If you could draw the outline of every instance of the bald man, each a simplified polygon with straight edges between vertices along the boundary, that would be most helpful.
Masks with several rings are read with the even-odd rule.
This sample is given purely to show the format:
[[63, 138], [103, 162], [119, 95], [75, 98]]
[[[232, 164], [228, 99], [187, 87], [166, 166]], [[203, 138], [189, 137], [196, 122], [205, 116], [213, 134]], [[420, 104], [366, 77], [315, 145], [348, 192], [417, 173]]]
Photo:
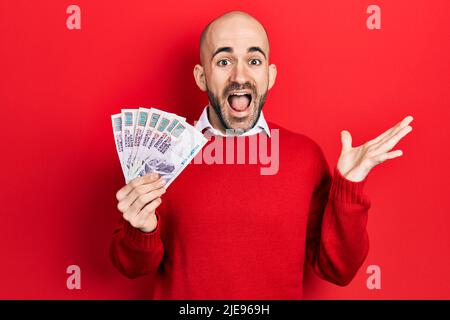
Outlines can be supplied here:
[[[165, 181], [153, 174], [135, 179], [117, 192], [118, 208], [122, 215], [119, 224], [114, 233], [110, 251], [111, 259], [120, 272], [129, 278], [150, 275], [149, 298], [158, 299], [301, 299], [304, 261], [308, 260], [317, 276], [341, 286], [349, 284], [367, 256], [369, 245], [366, 227], [370, 202], [364, 191], [368, 173], [379, 164], [402, 155], [402, 150], [390, 151], [411, 129], [411, 115], [377, 137], [359, 146], [352, 146], [351, 134], [344, 129], [341, 133], [342, 150], [332, 176], [322, 150], [313, 140], [302, 134], [297, 134], [265, 120], [262, 110], [268, 92], [275, 83], [277, 71], [275, 65], [269, 63], [270, 48], [266, 30], [256, 19], [243, 12], [230, 12], [212, 21], [203, 31], [200, 40], [200, 63], [194, 67], [194, 77], [199, 88], [208, 94], [209, 103], [204, 109], [196, 126], [210, 139], [204, 148], [204, 153], [212, 152], [213, 147], [232, 139], [234, 148], [225, 148], [222, 160], [212, 163], [191, 163], [166, 192]], [[253, 141], [259, 141], [259, 148], [277, 147], [280, 167], [276, 173], [267, 175], [261, 174], [262, 161], [236, 164], [226, 161], [243, 151], [235, 146], [243, 146], [248, 156]]]

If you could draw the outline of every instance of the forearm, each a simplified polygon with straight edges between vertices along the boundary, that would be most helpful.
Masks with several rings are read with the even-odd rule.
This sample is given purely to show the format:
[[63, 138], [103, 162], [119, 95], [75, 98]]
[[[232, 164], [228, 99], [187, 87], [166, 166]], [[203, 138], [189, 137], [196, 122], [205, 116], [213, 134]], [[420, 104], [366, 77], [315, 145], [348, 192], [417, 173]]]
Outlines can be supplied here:
[[357, 182], [353, 182], [344, 178], [335, 167], [334, 176], [324, 212], [320, 237], [317, 237], [317, 243], [309, 247], [311, 260], [315, 271], [318, 275], [327, 280], [339, 285], [347, 285], [353, 278], [364, 261], [367, 255], [369, 247], [369, 241], [366, 227], [370, 202], [363, 192], [365, 181]]
[[110, 257], [115, 267], [124, 275], [129, 278], [135, 278], [152, 273], [156, 273], [162, 260], [164, 252], [163, 244], [161, 239], [159, 221], [156, 229], [151, 232], [146, 233], [134, 228], [126, 221], [122, 219], [114, 232], [110, 248]]

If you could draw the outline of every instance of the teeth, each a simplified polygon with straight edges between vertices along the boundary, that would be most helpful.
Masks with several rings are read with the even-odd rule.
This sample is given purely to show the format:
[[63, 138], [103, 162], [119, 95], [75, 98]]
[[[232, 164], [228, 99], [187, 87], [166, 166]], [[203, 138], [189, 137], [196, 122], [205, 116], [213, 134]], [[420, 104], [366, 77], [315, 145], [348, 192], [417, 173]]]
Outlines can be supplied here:
[[237, 95], [238, 96], [247, 95], [247, 93], [233, 93], [230, 95]]

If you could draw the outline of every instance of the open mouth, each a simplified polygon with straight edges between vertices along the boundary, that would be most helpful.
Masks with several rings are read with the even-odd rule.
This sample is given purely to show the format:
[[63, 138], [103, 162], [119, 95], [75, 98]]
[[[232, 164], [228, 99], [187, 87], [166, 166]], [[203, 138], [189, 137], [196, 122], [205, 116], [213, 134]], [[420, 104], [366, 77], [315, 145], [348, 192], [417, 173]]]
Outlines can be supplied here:
[[228, 103], [231, 108], [235, 111], [240, 112], [247, 110], [252, 100], [252, 96], [250, 93], [246, 92], [232, 92], [228, 97]]

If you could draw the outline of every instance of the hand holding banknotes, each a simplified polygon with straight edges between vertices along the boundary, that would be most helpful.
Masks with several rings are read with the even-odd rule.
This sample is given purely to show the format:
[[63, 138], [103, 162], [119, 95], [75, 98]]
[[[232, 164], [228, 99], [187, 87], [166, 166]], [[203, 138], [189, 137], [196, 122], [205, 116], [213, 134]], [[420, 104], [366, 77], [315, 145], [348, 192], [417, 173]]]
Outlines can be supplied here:
[[162, 201], [161, 196], [165, 193], [166, 189], [164, 187], [167, 182], [156, 173], [152, 173], [134, 179], [119, 190], [116, 194], [118, 202], [117, 208], [122, 214], [124, 219], [130, 223], [133, 227], [145, 232], [151, 232], [156, 228], [157, 220], [155, 213], [156, 208], [160, 205]]
[[155, 108], [142, 108], [136, 109], [122, 109], [121, 113], [112, 115], [111, 117], [116, 148], [125, 180], [127, 184], [116, 193], [118, 203], [117, 208], [123, 214], [123, 218], [132, 226], [144, 232], [152, 232], [157, 226], [156, 208], [162, 203], [161, 197], [169, 186], [202, 148], [206, 144], [207, 140], [200, 131], [186, 122], [184, 117]]
[[136, 109], [122, 109], [122, 112], [111, 116], [117, 153], [119, 158], [126, 183], [137, 177], [140, 177], [152, 172], [157, 173], [165, 179], [168, 187], [184, 169], [205, 144], [207, 140], [200, 131], [186, 122], [184, 117], [155, 108], [142, 108]]

